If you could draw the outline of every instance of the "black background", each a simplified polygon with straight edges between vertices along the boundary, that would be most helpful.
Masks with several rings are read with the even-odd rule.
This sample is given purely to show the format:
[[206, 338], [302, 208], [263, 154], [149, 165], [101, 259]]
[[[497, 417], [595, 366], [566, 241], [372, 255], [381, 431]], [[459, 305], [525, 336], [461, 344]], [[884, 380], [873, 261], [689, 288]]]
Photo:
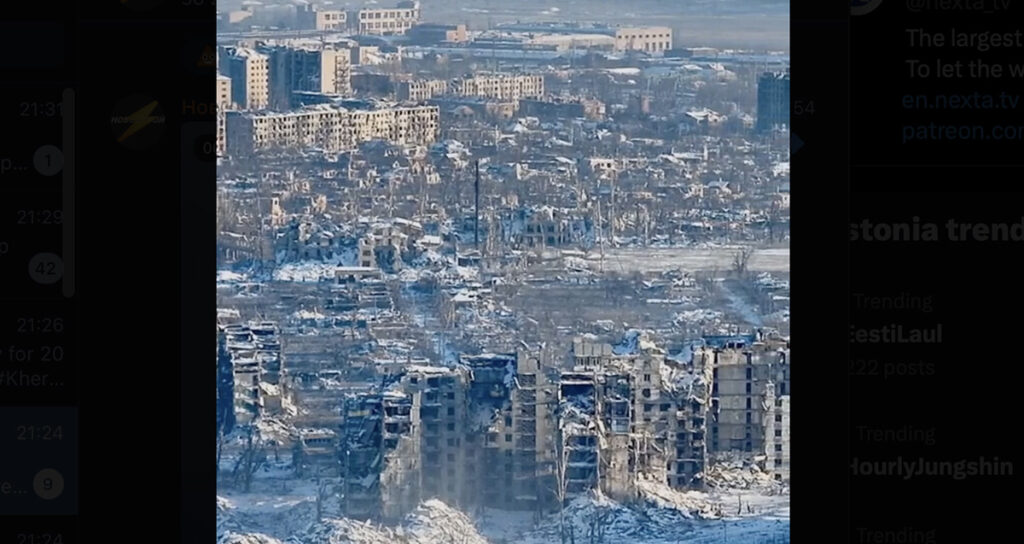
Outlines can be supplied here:
[[[900, 95], [921, 93], [1020, 92], [1020, 82], [940, 79], [908, 81], [904, 58], [983, 58], [989, 63], [1020, 61], [1020, 49], [975, 53], [910, 49], [905, 29], [922, 27], [933, 31], [966, 30], [1013, 30], [1020, 26], [1021, 4], [1008, 13], [993, 14], [957, 9], [955, 2], [945, 1], [946, 10], [909, 12], [905, 0], [885, 0], [873, 13], [851, 19], [851, 223], [935, 223], [940, 227], [938, 241], [858, 241], [850, 244], [850, 292], [886, 297], [906, 293], [933, 298], [934, 310], [930, 313], [850, 309], [852, 321], [857, 327], [901, 324], [909, 328], [942, 325], [943, 341], [937, 345], [851, 345], [850, 459], [889, 461], [894, 459], [948, 461], [985, 459], [1018, 462], [1014, 425], [1017, 365], [1013, 355], [1020, 335], [1021, 275], [1018, 270], [1023, 242], [950, 241], [944, 229], [946, 221], [1019, 224], [1024, 214], [1019, 187], [1021, 141], [966, 141], [901, 144], [901, 126], [906, 123], [997, 123], [1022, 125], [1019, 112], [910, 111], [900, 108]], [[975, 476], [960, 480], [940, 476], [904, 478], [897, 476], [850, 477], [852, 541], [872, 542], [860, 528], [895, 532], [910, 527], [915, 542], [992, 542], [1008, 530], [1015, 505], [1006, 499], [1015, 489], [1013, 476]], [[906, 426], [935, 432], [935, 445], [863, 441], [857, 425], [895, 429]], [[930, 376], [904, 377], [865, 374], [858, 360], [877, 361], [878, 366], [923, 364], [934, 371]]]
[[[866, 218], [881, 221], [1020, 221], [1019, 194], [988, 191], [1015, 191], [1020, 171], [999, 166], [1016, 163], [1017, 144], [907, 148], [892, 139], [905, 114], [885, 88], [903, 85], [905, 34], [900, 1], [888, 0], [874, 13], [851, 21], [846, 4], [793, 0], [792, 7], [793, 101], [814, 102], [813, 112], [793, 118], [794, 152], [792, 275], [798, 399], [794, 409], [792, 529], [796, 542], [870, 542], [856, 528], [935, 530], [935, 542], [986, 542], [1007, 529], [1015, 503], [1010, 478], [917, 478], [851, 478], [849, 460], [924, 455], [937, 459], [984, 457], [1016, 461], [1016, 341], [1020, 334], [1019, 243], [849, 243], [850, 223]], [[214, 42], [214, 8], [168, 0], [150, 11], [130, 11], [115, 0], [64, 10], [74, 20], [67, 39], [78, 63], [68, 76], [78, 86], [78, 215], [79, 260], [77, 354], [81, 408], [81, 541], [209, 542], [214, 536], [213, 399], [211, 365], [213, 304], [215, 164], [198, 156], [192, 138], [208, 138], [214, 127], [213, 117], [182, 117], [182, 101], [214, 102], [213, 72], [189, 66], [186, 52]], [[875, 350], [856, 345], [856, 356], [882, 360], [912, 357], [933, 362], [937, 373], [928, 379], [874, 380], [850, 376], [849, 323], [900, 322], [901, 316], [852, 312], [849, 293], [894, 294], [905, 291], [934, 296], [936, 309], [927, 319], [944, 323], [942, 346]], [[147, 151], [118, 146], [109, 132], [111, 109], [118, 99], [137, 91], [158, 99], [168, 120], [159, 144]], [[860, 442], [854, 425], [936, 427], [937, 445], [925, 450]], [[66, 525], [74, 535], [75, 519], [0, 519], [0, 543], [9, 542], [14, 527]], [[5, 144], [20, 138], [5, 128]], [[59, 9], [48, 2], [51, 17]]]

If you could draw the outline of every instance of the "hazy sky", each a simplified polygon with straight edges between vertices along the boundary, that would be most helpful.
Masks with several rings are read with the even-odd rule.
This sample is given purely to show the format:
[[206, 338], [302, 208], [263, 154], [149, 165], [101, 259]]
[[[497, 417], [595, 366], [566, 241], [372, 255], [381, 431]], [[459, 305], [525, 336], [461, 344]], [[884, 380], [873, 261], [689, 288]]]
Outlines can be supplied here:
[[[465, 22], [472, 28], [483, 28], [489, 24], [517, 20], [583, 20], [621, 24], [648, 25], [660, 24], [673, 27], [679, 45], [789, 50], [789, 0], [519, 0], [512, 2], [505, 0], [421, 0], [425, 21]], [[361, 6], [390, 7], [399, 0], [379, 0], [375, 3], [358, 0], [335, 0], [332, 8], [355, 9]], [[243, 0], [219, 0], [218, 6], [223, 12], [239, 8]], [[289, 5], [291, 0], [268, 1], [264, 5]]]

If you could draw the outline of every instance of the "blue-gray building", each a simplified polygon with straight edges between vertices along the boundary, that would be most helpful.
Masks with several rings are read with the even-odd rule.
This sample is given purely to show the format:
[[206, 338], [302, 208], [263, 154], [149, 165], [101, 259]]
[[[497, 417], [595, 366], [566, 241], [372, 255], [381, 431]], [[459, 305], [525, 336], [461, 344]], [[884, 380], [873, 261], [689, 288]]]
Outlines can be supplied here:
[[784, 72], [767, 72], [761, 75], [758, 82], [757, 113], [757, 120], [756, 127], [758, 131], [767, 131], [784, 126], [790, 126], [790, 75], [788, 69]]

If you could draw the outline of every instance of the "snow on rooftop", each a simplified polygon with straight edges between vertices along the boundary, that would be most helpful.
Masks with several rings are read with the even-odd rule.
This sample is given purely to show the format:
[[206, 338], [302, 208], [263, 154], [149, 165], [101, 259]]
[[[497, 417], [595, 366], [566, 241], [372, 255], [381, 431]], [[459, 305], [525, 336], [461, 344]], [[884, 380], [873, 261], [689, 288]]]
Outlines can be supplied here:
[[613, 347], [613, 353], [616, 355], [630, 355], [639, 353], [645, 351], [658, 349], [655, 343], [648, 338], [646, 331], [642, 331], [635, 329], [629, 329], [621, 342]]
[[604, 70], [610, 73], [624, 75], [639, 75], [643, 72], [642, 69], [633, 67], [624, 67], [622, 68], [612, 68]]
[[217, 313], [218, 319], [236, 318], [240, 318], [240, 314], [239, 310], [235, 309], [227, 308], [218, 308]]
[[304, 437], [313, 436], [335, 436], [336, 432], [333, 430], [328, 428], [307, 428], [299, 430], [299, 434]]
[[302, 310], [293, 313], [292, 316], [297, 319], [323, 319], [327, 317], [327, 316], [323, 314], [316, 311]]
[[411, 365], [406, 368], [407, 372], [412, 373], [435, 374], [441, 375], [444, 374], [450, 374], [453, 372], [451, 368], [440, 366], [418, 365]]
[[246, 276], [242, 274], [227, 270], [217, 270], [217, 276], [216, 281], [219, 283], [227, 283], [242, 282], [246, 280]]

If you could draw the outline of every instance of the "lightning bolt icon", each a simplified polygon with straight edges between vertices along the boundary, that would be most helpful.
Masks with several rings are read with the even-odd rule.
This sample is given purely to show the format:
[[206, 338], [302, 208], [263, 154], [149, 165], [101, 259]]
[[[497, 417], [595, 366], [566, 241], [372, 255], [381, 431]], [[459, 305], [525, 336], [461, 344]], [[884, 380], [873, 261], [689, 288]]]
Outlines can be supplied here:
[[132, 123], [116, 141], [121, 142], [133, 134], [137, 132], [155, 120], [157, 118], [151, 114], [158, 104], [155, 100], [130, 115], [128, 118]]

